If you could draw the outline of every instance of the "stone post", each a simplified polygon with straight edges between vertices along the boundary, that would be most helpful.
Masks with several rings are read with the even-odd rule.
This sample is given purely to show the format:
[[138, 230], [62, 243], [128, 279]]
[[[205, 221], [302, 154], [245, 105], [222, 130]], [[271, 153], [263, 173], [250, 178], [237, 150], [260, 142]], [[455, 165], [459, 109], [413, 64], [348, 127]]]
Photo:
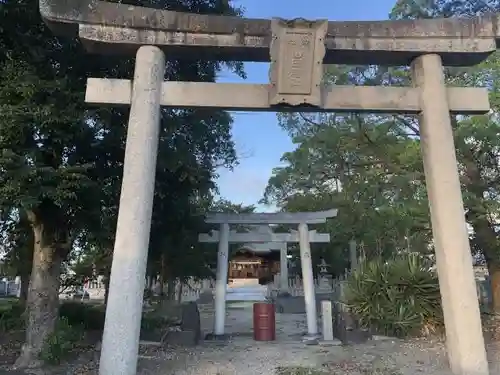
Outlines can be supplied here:
[[217, 264], [215, 292], [215, 303], [214, 336], [223, 336], [225, 331], [226, 301], [227, 282], [228, 272], [229, 241], [229, 224], [220, 224]]
[[322, 315], [323, 341], [334, 341], [333, 326], [333, 319], [332, 306], [332, 302], [328, 300], [321, 301], [322, 311]]
[[310, 338], [317, 338], [318, 334], [316, 303], [314, 279], [310, 246], [308, 225], [303, 223], [298, 225], [299, 239], [300, 253], [302, 274], [304, 294], [306, 312], [308, 336]]
[[412, 70], [414, 85], [421, 89], [420, 137], [429, 202], [436, 257], [445, 323], [448, 358], [452, 372], [457, 375], [485, 375], [489, 373], [482, 330], [470, 249], [468, 233], [465, 218], [452, 130], [441, 57], [430, 53], [416, 58], [412, 64]]
[[159, 48], [151, 46], [142, 46], [137, 52], [127, 136], [121, 194], [109, 288], [109, 293], [102, 344], [99, 375], [136, 375], [144, 289], [154, 191], [156, 164], [160, 125], [160, 106], [161, 90], [165, 69], [165, 56]]
[[284, 292], [288, 291], [288, 267], [287, 248], [287, 244], [286, 242], [281, 245], [280, 254], [280, 292]]
[[357, 247], [356, 241], [355, 240], [351, 240], [350, 242], [349, 240], [349, 247], [350, 261], [351, 271], [352, 271], [357, 268], [358, 264]]

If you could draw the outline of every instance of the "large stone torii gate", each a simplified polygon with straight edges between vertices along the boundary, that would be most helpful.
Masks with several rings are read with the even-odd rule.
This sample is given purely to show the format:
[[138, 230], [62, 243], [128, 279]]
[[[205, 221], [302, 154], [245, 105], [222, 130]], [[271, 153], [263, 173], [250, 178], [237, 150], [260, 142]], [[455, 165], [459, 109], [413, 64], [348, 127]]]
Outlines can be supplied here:
[[[449, 363], [454, 374], [487, 375], [488, 369], [477, 299], [450, 117], [450, 113], [481, 114], [489, 111], [488, 90], [479, 88], [446, 88], [442, 66], [471, 66], [482, 61], [495, 51], [500, 40], [500, 21], [496, 15], [463, 19], [440, 19], [362, 22], [338, 22], [295, 20], [262, 20], [183, 13], [117, 4], [96, 0], [39, 0], [42, 17], [56, 34], [77, 36], [91, 53], [136, 54], [134, 81], [88, 79], [86, 102], [131, 106], [121, 196], [100, 365], [100, 375], [133, 375], [136, 369], [143, 291], [150, 227], [161, 106], [184, 108], [199, 107], [222, 108], [234, 110], [379, 112], [416, 114], [420, 116], [421, 141], [445, 323]], [[271, 61], [270, 85], [251, 85], [179, 82], [164, 82], [165, 52], [169, 59], [188, 56], [197, 59], [248, 61]], [[355, 64], [412, 65], [413, 87], [321, 87], [321, 63]]]
[[[226, 309], [226, 295], [229, 253], [229, 243], [249, 243], [266, 244], [271, 248], [270, 244], [274, 243], [282, 250], [284, 245], [284, 258], [281, 250], [280, 256], [283, 267], [283, 257], [286, 261], [286, 249], [287, 243], [299, 243], [302, 274], [307, 323], [307, 334], [306, 339], [316, 339], [318, 335], [317, 316], [312, 261], [311, 256], [310, 243], [319, 242], [330, 242], [329, 234], [318, 233], [314, 231], [309, 231], [308, 224], [314, 224], [325, 223], [327, 219], [337, 215], [337, 209], [317, 212], [287, 213], [253, 213], [243, 214], [215, 213], [207, 215], [205, 222], [209, 224], [219, 224], [220, 230], [207, 234], [199, 234], [199, 241], [207, 243], [218, 243], [218, 250], [215, 295], [215, 308], [214, 331], [208, 337], [213, 338], [224, 337]], [[249, 225], [259, 225], [262, 230], [267, 224], [267, 231], [240, 233], [230, 230], [230, 224]], [[272, 233], [269, 224], [298, 224], [298, 231], [290, 233]], [[287, 268], [286, 264], [282, 271]], [[288, 276], [286, 282], [288, 286]]]

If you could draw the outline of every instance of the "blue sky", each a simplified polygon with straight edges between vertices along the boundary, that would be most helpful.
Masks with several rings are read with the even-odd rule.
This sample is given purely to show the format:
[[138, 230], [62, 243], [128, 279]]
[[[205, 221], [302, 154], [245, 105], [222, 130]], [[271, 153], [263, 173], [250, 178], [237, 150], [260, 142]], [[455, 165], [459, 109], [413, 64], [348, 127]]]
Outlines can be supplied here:
[[[286, 133], [279, 128], [275, 113], [263, 113], [235, 112], [232, 132], [237, 152], [240, 157], [240, 164], [232, 171], [220, 169], [218, 182], [221, 197], [228, 199], [235, 203], [256, 204], [261, 199], [268, 180], [272, 173], [273, 168], [280, 165], [280, 159], [283, 153], [294, 150], [294, 146]], [[235, 0], [234, 4], [241, 5], [246, 9], [245, 16], [255, 18], [263, 18], [280, 17], [288, 19], [299, 17], [308, 19], [353, 20], [375, 20], [386, 19], [396, 0], [241, 0]], [[248, 76], [246, 83], [268, 83], [268, 64], [258, 63], [247, 63], [244, 68]], [[237, 82], [241, 80], [228, 73], [222, 73], [219, 82]], [[259, 211], [271, 211], [272, 207], [259, 206]]]

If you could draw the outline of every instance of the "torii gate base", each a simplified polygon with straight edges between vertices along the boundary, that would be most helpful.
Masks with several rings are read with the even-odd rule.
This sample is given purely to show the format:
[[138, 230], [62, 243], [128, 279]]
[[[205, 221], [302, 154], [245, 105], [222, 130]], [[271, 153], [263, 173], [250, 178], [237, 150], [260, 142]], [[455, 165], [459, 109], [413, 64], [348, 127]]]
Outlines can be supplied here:
[[[442, 65], [467, 66], [479, 63], [496, 50], [500, 36], [499, 19], [497, 14], [467, 19], [453, 19], [365, 22], [348, 22], [261, 20], [186, 14], [94, 0], [39, 0], [42, 16], [55, 32], [73, 37], [77, 33], [88, 49], [102, 53], [126, 53], [137, 51], [136, 71], [133, 83], [121, 80], [88, 81], [87, 102], [131, 105], [122, 190], [100, 364], [100, 375], [136, 375], [139, 334], [152, 205], [160, 105], [185, 108], [200, 107], [247, 110], [380, 112], [419, 114], [422, 148], [445, 323], [449, 363], [454, 375], [485, 375], [489, 373], [482, 331], [450, 118], [450, 113], [486, 113], [489, 109], [487, 89], [446, 88]], [[173, 59], [185, 53], [196, 58], [202, 47], [208, 59], [240, 61], [271, 61], [271, 85], [224, 85], [205, 83], [163, 83], [164, 57], [161, 49], [147, 44], [160, 45]], [[337, 87], [321, 90], [321, 62], [341, 64], [407, 65], [411, 62], [414, 87]]]

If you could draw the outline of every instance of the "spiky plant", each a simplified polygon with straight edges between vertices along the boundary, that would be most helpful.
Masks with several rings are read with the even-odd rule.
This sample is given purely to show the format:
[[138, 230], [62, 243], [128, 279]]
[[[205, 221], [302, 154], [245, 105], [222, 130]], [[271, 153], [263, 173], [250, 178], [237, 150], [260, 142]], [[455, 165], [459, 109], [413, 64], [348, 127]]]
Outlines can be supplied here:
[[437, 275], [432, 269], [427, 259], [416, 253], [400, 255], [388, 261], [377, 259], [361, 263], [348, 279], [345, 297], [347, 305], [359, 321], [360, 325], [381, 334], [402, 337], [420, 334], [424, 331], [438, 329], [442, 324], [441, 300]]

